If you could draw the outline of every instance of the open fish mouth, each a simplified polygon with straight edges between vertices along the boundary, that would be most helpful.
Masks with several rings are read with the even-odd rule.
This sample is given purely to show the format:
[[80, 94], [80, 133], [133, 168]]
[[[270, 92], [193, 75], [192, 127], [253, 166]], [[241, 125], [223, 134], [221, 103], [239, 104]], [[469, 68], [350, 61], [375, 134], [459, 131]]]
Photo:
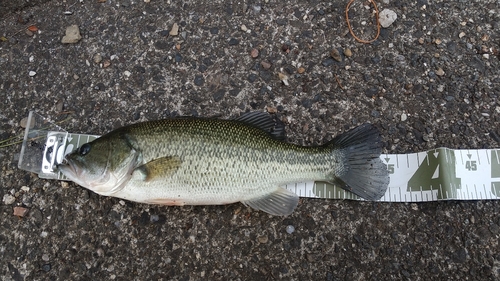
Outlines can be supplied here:
[[82, 170], [83, 169], [78, 169], [76, 165], [72, 162], [67, 159], [64, 159], [61, 164], [57, 164], [57, 169], [69, 179], [73, 181], [75, 181], [80, 178]]

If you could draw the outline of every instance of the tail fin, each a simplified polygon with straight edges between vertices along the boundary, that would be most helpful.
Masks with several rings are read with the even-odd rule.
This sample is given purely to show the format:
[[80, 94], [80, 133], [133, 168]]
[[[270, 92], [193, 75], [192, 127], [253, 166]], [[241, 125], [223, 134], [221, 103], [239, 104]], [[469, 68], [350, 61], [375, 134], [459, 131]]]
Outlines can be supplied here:
[[327, 144], [333, 151], [336, 155], [340, 155], [343, 160], [343, 167], [334, 172], [333, 183], [338, 184], [343, 188], [367, 200], [379, 200], [385, 193], [389, 183], [389, 176], [387, 168], [380, 158], [382, 143], [379, 131], [376, 127], [370, 124], [364, 124], [336, 137], [332, 141]]

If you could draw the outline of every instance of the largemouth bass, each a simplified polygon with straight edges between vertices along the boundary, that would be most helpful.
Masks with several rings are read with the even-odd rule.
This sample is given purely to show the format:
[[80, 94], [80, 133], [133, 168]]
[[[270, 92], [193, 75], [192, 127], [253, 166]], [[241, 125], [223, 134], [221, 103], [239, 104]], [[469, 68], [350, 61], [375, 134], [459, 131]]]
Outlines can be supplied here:
[[303, 146], [284, 142], [284, 126], [279, 124], [265, 112], [251, 112], [232, 120], [186, 117], [144, 122], [122, 127], [80, 147], [74, 152], [66, 156], [64, 162], [57, 167], [68, 178], [78, 184], [99, 194], [144, 203], [170, 205], [215, 205], [239, 202], [272, 215], [289, 215], [297, 207], [299, 195], [280, 187], [289, 183], [314, 180], [334, 183], [368, 200], [377, 200], [385, 194], [389, 181], [387, 166], [380, 160], [381, 142], [379, 131], [371, 124], [362, 125], [320, 146]]

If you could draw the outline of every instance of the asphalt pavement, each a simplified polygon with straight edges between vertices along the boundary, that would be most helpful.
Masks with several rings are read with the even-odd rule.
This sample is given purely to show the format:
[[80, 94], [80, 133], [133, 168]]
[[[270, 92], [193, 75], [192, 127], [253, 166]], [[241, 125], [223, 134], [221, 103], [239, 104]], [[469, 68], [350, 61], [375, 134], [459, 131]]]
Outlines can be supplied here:
[[[0, 141], [23, 134], [22, 121], [31, 109], [56, 121], [69, 132], [99, 135], [133, 122], [187, 115], [232, 118], [249, 111], [268, 111], [285, 122], [288, 141], [304, 145], [320, 144], [349, 129], [366, 122], [375, 124], [382, 132], [385, 153], [412, 153], [440, 147], [469, 149], [500, 148], [500, 6], [497, 0], [473, 1], [384, 0], [376, 2], [379, 12], [389, 8], [398, 18], [378, 33], [373, 6], [368, 1], [354, 1], [348, 16], [356, 36], [364, 40], [377, 39], [371, 43], [359, 43], [350, 33], [345, 18], [346, 1], [264, 1], [84, 0], [19, 2], [6, 0], [0, 12]], [[2, 280], [447, 280], [500, 280], [500, 201], [446, 201], [422, 203], [386, 203], [302, 198], [292, 216], [278, 218], [241, 205], [168, 207], [134, 203], [98, 195], [72, 183], [40, 179], [36, 175], [17, 168], [20, 144], [0, 148], [0, 274]]]

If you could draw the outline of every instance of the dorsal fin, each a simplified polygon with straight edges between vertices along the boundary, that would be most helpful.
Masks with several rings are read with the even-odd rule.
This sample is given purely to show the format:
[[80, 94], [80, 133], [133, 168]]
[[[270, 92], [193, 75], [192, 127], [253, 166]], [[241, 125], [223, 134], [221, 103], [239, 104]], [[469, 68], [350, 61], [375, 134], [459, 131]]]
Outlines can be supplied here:
[[243, 114], [237, 118], [233, 119], [238, 121], [243, 122], [249, 125], [263, 130], [269, 133], [274, 139], [281, 140], [285, 140], [285, 127], [283, 123], [277, 118], [272, 116], [267, 113], [263, 112], [249, 112]]

